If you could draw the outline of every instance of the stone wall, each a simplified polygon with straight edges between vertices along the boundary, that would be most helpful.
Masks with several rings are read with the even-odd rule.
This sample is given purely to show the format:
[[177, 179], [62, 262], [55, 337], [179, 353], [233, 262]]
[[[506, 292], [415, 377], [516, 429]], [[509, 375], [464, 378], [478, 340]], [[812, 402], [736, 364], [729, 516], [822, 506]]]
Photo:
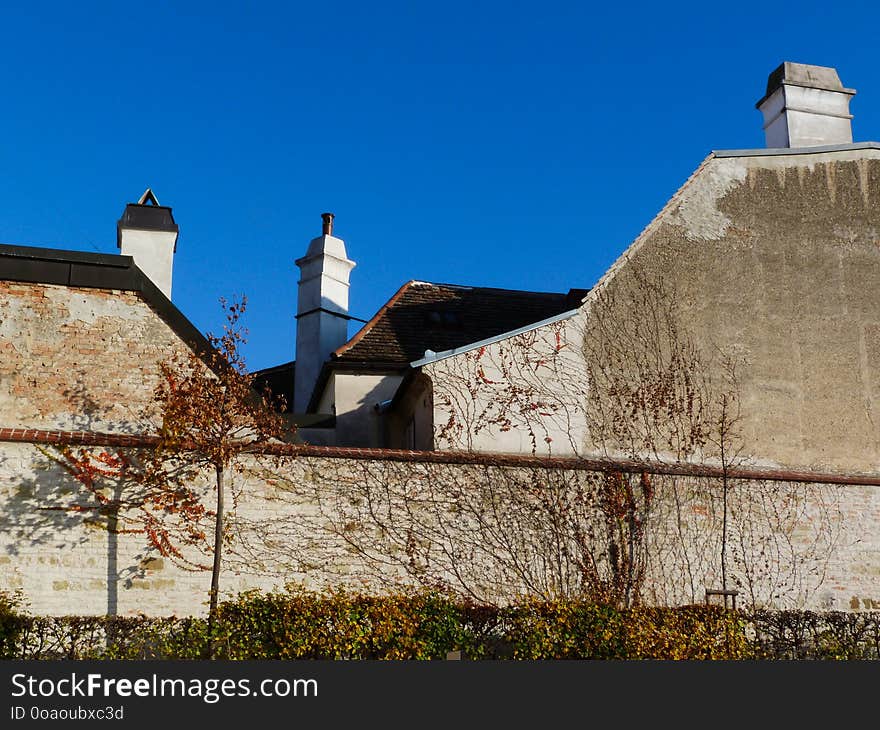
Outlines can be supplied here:
[[[246, 590], [279, 588], [290, 582], [315, 589], [341, 585], [378, 592], [413, 585], [444, 587], [475, 599], [504, 603], [519, 594], [576, 595], [580, 589], [580, 564], [589, 556], [607, 573], [606, 523], [595, 497], [607, 474], [570, 461], [569, 468], [497, 463], [475, 456], [452, 463], [437, 462], [437, 455], [400, 454], [389, 460], [385, 451], [345, 458], [328, 449], [326, 456], [307, 455], [253, 459], [236, 471], [230, 543], [226, 549], [221, 586], [224, 598]], [[203, 615], [211, 574], [149, 550], [144, 534], [108, 532], [108, 516], [93, 509], [79, 486], [32, 443], [3, 443], [0, 447], [0, 590], [22, 590], [34, 614]], [[880, 607], [880, 543], [875, 526], [880, 522], [880, 486], [737, 479], [729, 485], [728, 586], [740, 590], [740, 603], [796, 608], [860, 610]], [[661, 604], [703, 602], [706, 588], [720, 588], [721, 484], [717, 477], [667, 474], [650, 477], [655, 495], [646, 522], [644, 601]], [[183, 558], [209, 566], [209, 555], [184, 549]], [[591, 534], [588, 546], [572, 538]], [[209, 505], [213, 499], [207, 479], [204, 486]]]

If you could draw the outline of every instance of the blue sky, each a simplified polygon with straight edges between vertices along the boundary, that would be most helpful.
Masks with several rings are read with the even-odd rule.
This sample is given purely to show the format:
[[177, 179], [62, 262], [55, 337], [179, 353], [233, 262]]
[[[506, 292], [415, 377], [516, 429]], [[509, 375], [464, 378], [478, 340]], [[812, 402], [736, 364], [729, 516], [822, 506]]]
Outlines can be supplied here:
[[764, 147], [760, 113], [753, 106], [763, 94], [767, 76], [782, 60], [836, 66], [845, 85], [859, 90], [851, 105], [855, 141], [880, 140], [880, 70], [876, 49], [877, 5], [870, 3], [657, 3], [445, 2], [113, 3], [30, 3], [4, 9], [0, 32], [0, 242], [115, 253], [115, 225], [125, 205], [151, 186], [163, 204], [172, 206], [181, 232], [175, 264], [173, 300], [202, 331], [220, 329], [219, 296], [248, 295], [248, 364], [257, 369], [293, 358], [297, 259], [320, 229], [320, 212], [336, 213], [336, 231], [357, 263], [351, 278], [351, 314], [367, 319], [408, 279], [547, 291], [591, 286], [712, 149]]

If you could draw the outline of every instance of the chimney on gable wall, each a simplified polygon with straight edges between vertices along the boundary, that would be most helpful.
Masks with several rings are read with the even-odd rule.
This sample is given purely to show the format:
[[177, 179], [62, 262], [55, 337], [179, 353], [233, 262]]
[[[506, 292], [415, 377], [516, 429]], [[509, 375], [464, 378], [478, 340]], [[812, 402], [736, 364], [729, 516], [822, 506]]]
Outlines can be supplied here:
[[852, 143], [851, 116], [849, 112], [849, 103], [856, 90], [843, 87], [835, 68], [784, 62], [769, 75], [765, 96], [755, 105], [763, 114], [767, 148], [791, 148]]
[[133, 256], [136, 266], [170, 299], [171, 297], [173, 256], [176, 251], [179, 230], [174, 220], [171, 208], [160, 205], [152, 190], [148, 188], [137, 202], [128, 204], [117, 224], [117, 244], [121, 254]]
[[296, 334], [296, 356], [293, 409], [297, 412], [305, 412], [323, 365], [329, 358], [331, 353], [347, 342], [349, 276], [356, 263], [347, 258], [344, 241], [333, 235], [333, 213], [322, 213], [322, 234], [311, 241], [305, 256], [295, 261], [301, 272], [298, 287], [298, 298]]

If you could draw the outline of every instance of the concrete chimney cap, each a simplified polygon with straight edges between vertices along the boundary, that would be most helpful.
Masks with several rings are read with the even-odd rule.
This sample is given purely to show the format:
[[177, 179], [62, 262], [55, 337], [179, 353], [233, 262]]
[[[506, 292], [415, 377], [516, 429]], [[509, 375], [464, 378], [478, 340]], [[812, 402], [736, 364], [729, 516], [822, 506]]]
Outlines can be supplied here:
[[843, 93], [851, 96], [856, 94], [856, 90], [844, 87], [835, 68], [789, 62], [782, 62], [768, 77], [766, 93], [756, 104], [757, 109], [777, 90], [784, 85], [812, 88]]

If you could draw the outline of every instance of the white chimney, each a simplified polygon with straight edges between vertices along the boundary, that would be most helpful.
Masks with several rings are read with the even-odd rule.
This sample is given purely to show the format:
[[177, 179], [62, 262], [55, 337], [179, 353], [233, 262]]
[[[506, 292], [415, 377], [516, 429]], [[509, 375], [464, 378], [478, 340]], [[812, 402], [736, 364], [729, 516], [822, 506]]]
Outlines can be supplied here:
[[293, 408], [298, 412], [305, 412], [322, 367], [332, 352], [347, 342], [347, 334], [350, 272], [356, 263], [347, 258], [344, 241], [332, 235], [334, 214], [323, 213], [322, 235], [312, 240], [305, 256], [295, 261], [301, 272], [298, 288], [295, 379]]
[[152, 190], [148, 188], [137, 202], [128, 204], [117, 224], [117, 244], [122, 255], [131, 255], [140, 270], [170, 299], [171, 295], [173, 258], [176, 249], [178, 237], [178, 227], [174, 221], [171, 208], [160, 205]]
[[849, 112], [849, 103], [856, 90], [843, 87], [836, 70], [832, 68], [785, 62], [770, 74], [765, 95], [755, 106], [763, 113], [767, 148], [791, 148], [852, 143], [851, 116]]

